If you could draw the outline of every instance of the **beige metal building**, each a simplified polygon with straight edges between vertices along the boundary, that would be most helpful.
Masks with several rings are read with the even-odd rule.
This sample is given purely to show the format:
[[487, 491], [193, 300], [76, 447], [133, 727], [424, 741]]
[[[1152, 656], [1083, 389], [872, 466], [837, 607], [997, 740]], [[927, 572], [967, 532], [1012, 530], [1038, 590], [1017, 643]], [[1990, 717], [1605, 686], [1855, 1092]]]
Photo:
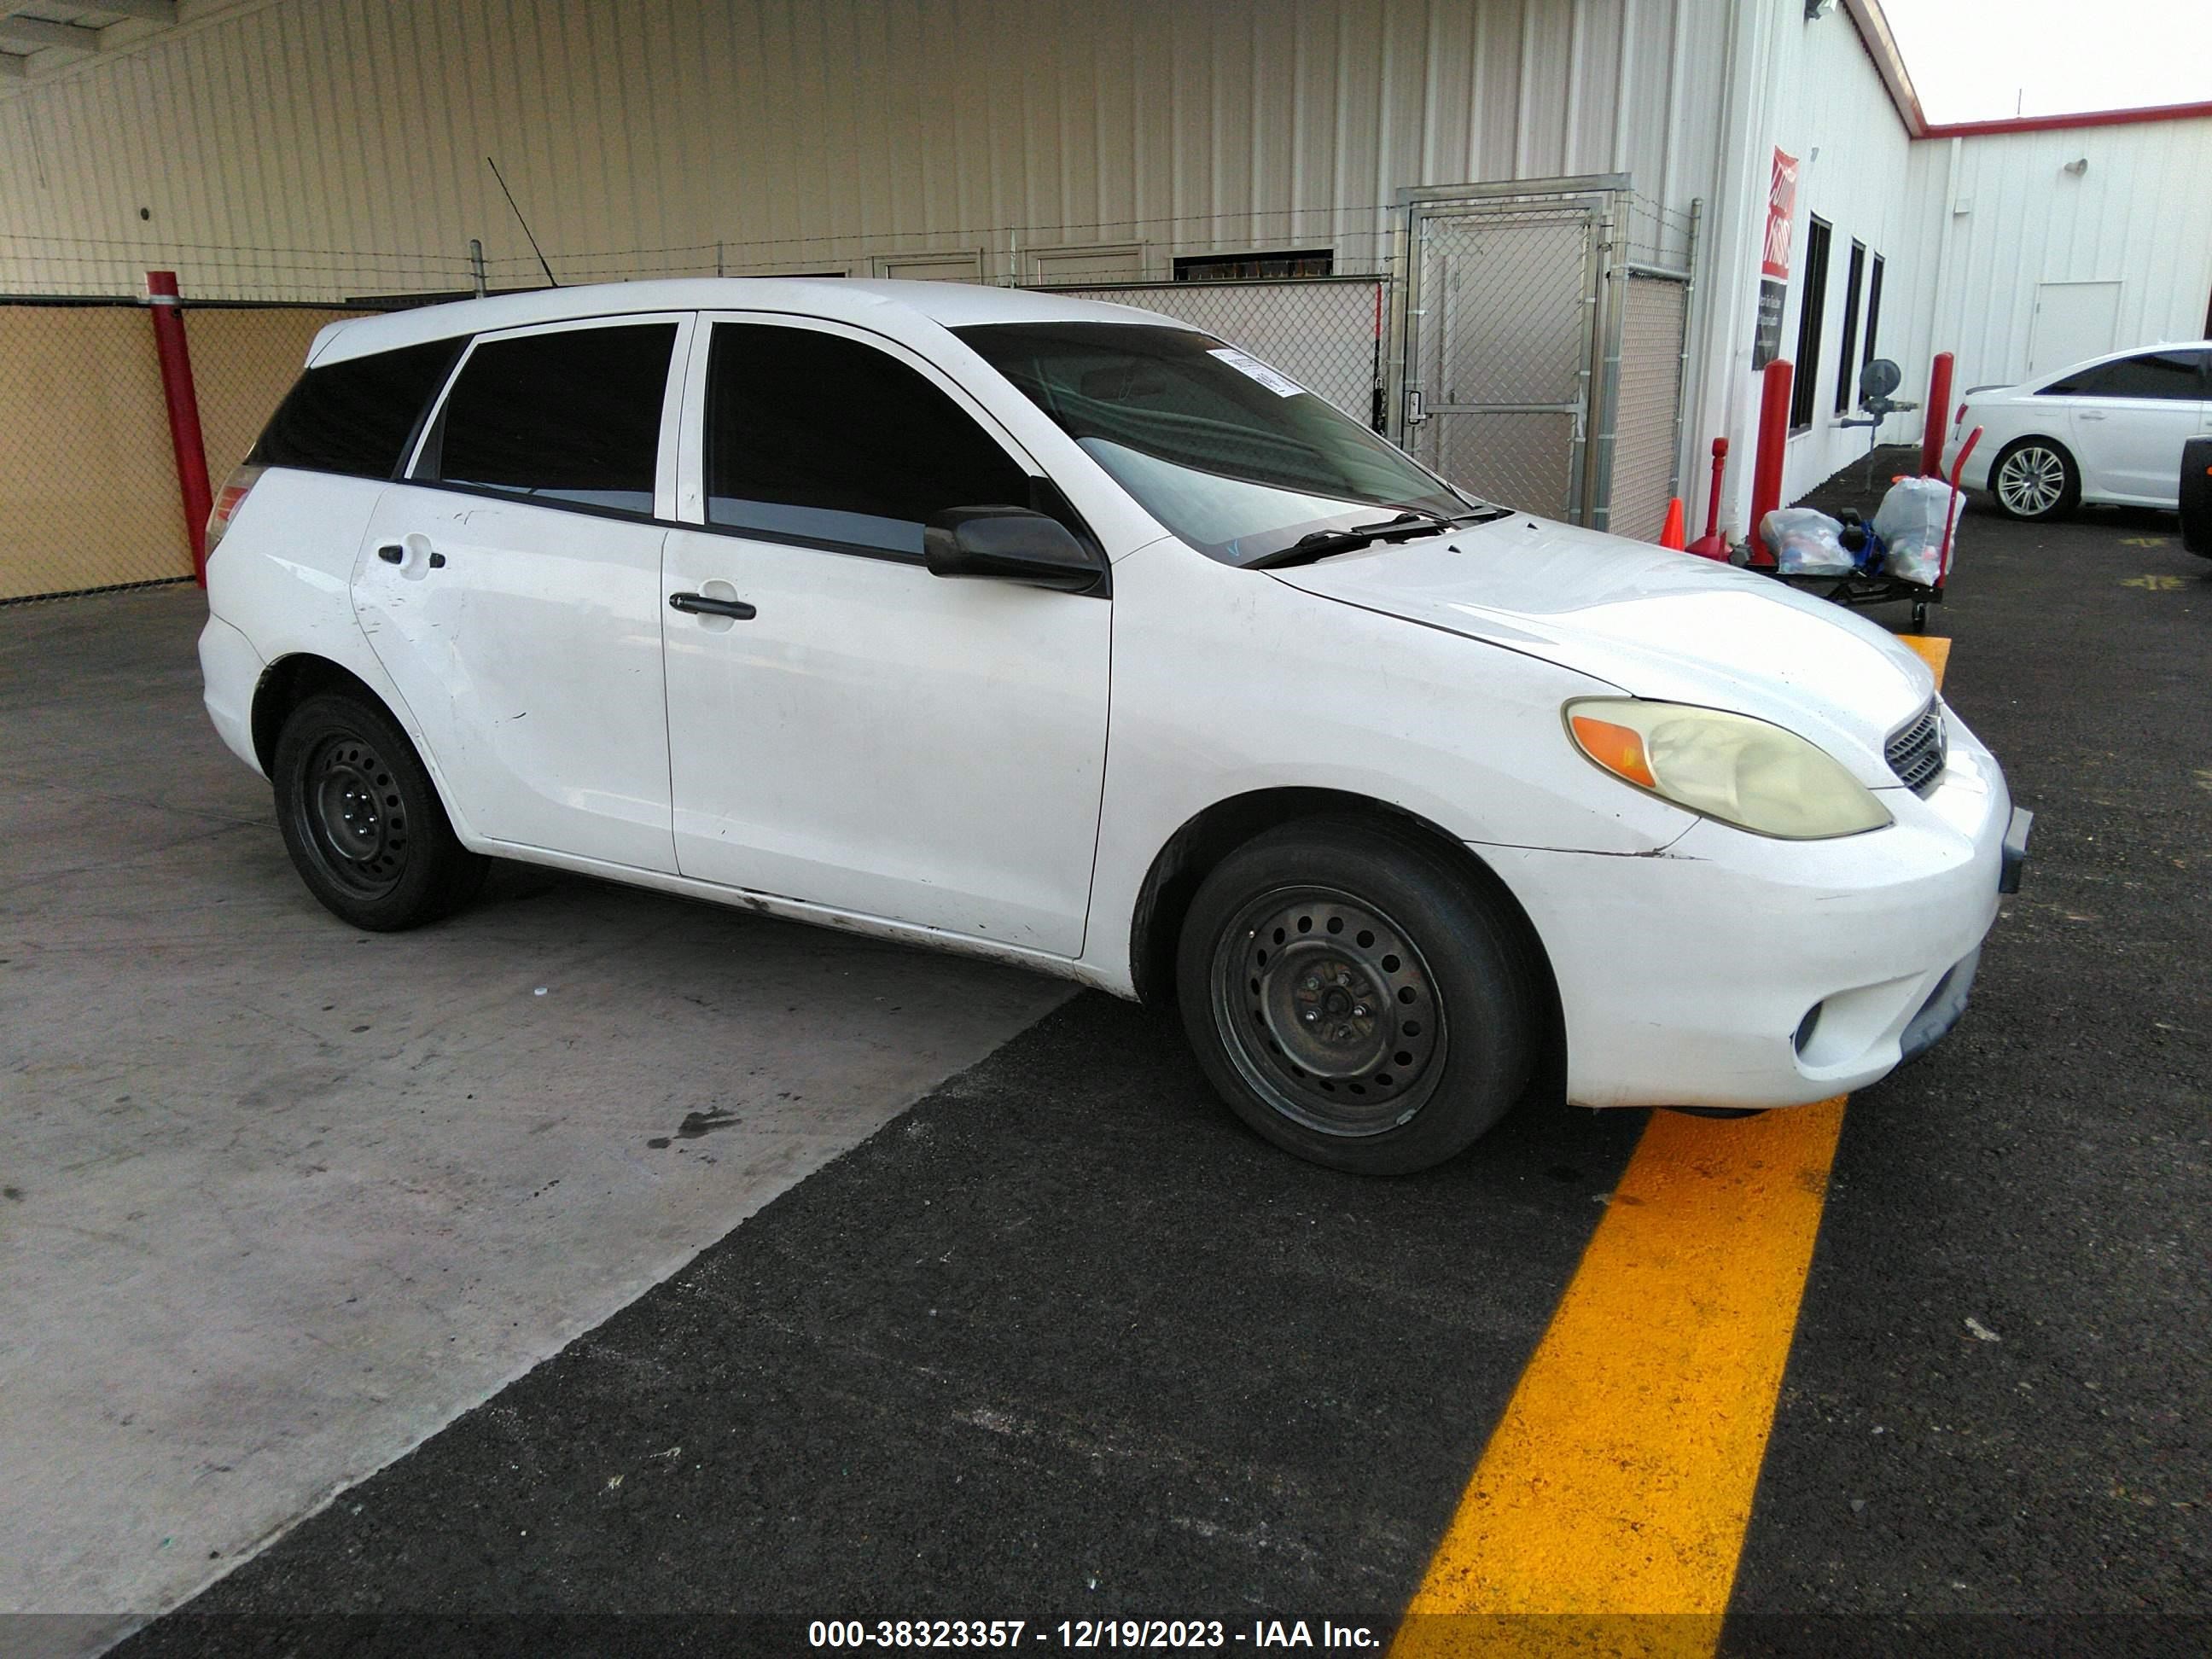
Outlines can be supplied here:
[[[1909, 391], [1981, 301], [1942, 262], [1984, 247], [2012, 198], [1978, 185], [1967, 211], [1955, 199], [1985, 140], [1930, 141], [1875, 1], [1868, 0], [116, 0], [116, 3], [0, 5], [0, 501], [9, 523], [46, 526], [0, 546], [0, 596], [135, 578], [153, 525], [167, 521], [157, 562], [174, 568], [175, 508], [158, 501], [87, 537], [111, 491], [84, 489], [74, 457], [120, 445], [167, 466], [159, 410], [146, 410], [144, 315], [109, 305], [57, 322], [52, 300], [135, 299], [147, 269], [176, 270], [189, 300], [325, 308], [190, 313], [215, 472], [231, 464], [327, 310], [472, 289], [675, 274], [826, 273], [1041, 284], [1097, 292], [1188, 317], [1269, 358], [1474, 489], [1516, 505], [1650, 536], [1670, 494], [1699, 495], [1707, 441], [1735, 441], [1734, 524], [1742, 529], [1757, 382], [1752, 371], [1775, 152], [1796, 164], [1778, 347], [1807, 380], [1785, 480], [1795, 493], [1863, 453], [1867, 432], [1848, 426], [1853, 367], [1876, 350], [1904, 362]], [[2130, 293], [2113, 327], [2139, 328], [2212, 283], [2176, 254], [2172, 296]], [[2090, 183], [2152, 164], [2117, 152]], [[71, 378], [32, 363], [113, 366]]]

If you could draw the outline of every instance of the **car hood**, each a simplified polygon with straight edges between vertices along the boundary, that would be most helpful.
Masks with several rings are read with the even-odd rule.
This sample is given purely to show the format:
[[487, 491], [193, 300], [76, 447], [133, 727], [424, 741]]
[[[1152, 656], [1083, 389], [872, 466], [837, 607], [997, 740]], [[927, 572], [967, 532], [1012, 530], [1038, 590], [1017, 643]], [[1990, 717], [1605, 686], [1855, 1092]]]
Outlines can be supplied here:
[[1772, 578], [1596, 532], [1519, 515], [1442, 536], [1375, 547], [1268, 574], [1318, 596], [1528, 654], [1607, 683], [1633, 696], [1728, 709], [1779, 724], [1819, 743], [1870, 787], [1899, 786], [1881, 752], [1886, 738], [1917, 714], [1933, 696], [1934, 678], [1923, 660], [1887, 632], [1836, 605], [1801, 594]]

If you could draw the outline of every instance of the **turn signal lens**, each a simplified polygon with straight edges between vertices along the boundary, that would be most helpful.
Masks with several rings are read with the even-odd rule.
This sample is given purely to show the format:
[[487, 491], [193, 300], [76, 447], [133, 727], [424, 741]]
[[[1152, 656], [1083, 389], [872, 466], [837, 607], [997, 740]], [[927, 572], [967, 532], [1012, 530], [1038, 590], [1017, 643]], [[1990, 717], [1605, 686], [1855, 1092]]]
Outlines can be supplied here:
[[1822, 839], [1858, 834], [1893, 822], [1885, 805], [1832, 757], [1811, 742], [1778, 726], [1733, 713], [1666, 702], [1611, 698], [1579, 700], [1564, 710], [1571, 737], [1586, 758], [1622, 781], [1690, 811], [1757, 834], [1790, 841]]
[[1632, 728], [1581, 714], [1570, 717], [1575, 738], [1586, 755], [1607, 770], [1642, 788], [1655, 789], [1657, 783], [1650, 770], [1640, 734]]

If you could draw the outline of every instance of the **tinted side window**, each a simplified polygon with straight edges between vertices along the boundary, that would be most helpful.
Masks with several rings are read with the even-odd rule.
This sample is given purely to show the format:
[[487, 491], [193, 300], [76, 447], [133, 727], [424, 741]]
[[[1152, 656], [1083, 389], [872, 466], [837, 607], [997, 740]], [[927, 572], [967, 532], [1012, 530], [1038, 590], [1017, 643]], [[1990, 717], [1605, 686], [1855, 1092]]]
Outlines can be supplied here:
[[708, 367], [705, 441], [708, 521], [787, 539], [921, 556], [924, 520], [947, 507], [1029, 502], [1029, 477], [972, 418], [924, 377], [879, 349], [836, 335], [771, 325], [720, 324], [714, 327]]
[[652, 514], [664, 398], [677, 325], [659, 323], [567, 330], [479, 343], [458, 377], [441, 417], [434, 465], [426, 455], [425, 472], [441, 481], [546, 500], [647, 514]]
[[2202, 352], [2175, 350], [2148, 353], [2096, 366], [2044, 388], [2046, 395], [2197, 400], [2205, 397]]
[[249, 463], [383, 478], [392, 477], [428, 404], [446, 379], [466, 341], [457, 337], [368, 356], [307, 370], [281, 404], [248, 457]]

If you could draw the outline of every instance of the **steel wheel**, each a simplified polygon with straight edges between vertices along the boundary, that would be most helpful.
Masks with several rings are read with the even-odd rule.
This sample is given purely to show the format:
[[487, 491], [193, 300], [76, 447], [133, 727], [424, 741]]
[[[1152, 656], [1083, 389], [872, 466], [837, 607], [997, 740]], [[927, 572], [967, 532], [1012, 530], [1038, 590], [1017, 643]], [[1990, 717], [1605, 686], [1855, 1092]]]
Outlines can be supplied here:
[[482, 883], [489, 860], [460, 845], [427, 770], [408, 737], [383, 708], [364, 695], [330, 690], [308, 696], [286, 716], [270, 767], [279, 829], [292, 861], [308, 890], [325, 907], [353, 926], [378, 932], [415, 927], [450, 914], [470, 900]]
[[325, 872], [334, 882], [358, 897], [374, 899], [390, 894], [404, 875], [409, 837], [405, 808], [392, 771], [368, 743], [348, 733], [324, 739], [311, 753], [299, 799], [300, 829]]
[[1408, 1122], [1432, 1094], [1447, 1036], [1428, 965], [1411, 936], [1379, 909], [1341, 890], [1316, 886], [1276, 890], [1252, 900], [1220, 938], [1211, 976], [1216, 1014], [1233, 1062], [1249, 1085], [1282, 1115], [1322, 1134], [1354, 1138], [1382, 1133]]
[[2048, 444], [2031, 439], [2009, 448], [1999, 460], [1991, 478], [1991, 489], [2000, 505], [2011, 515], [2023, 519], [2043, 519], [2058, 512], [2071, 494], [2070, 463], [2063, 454]]

